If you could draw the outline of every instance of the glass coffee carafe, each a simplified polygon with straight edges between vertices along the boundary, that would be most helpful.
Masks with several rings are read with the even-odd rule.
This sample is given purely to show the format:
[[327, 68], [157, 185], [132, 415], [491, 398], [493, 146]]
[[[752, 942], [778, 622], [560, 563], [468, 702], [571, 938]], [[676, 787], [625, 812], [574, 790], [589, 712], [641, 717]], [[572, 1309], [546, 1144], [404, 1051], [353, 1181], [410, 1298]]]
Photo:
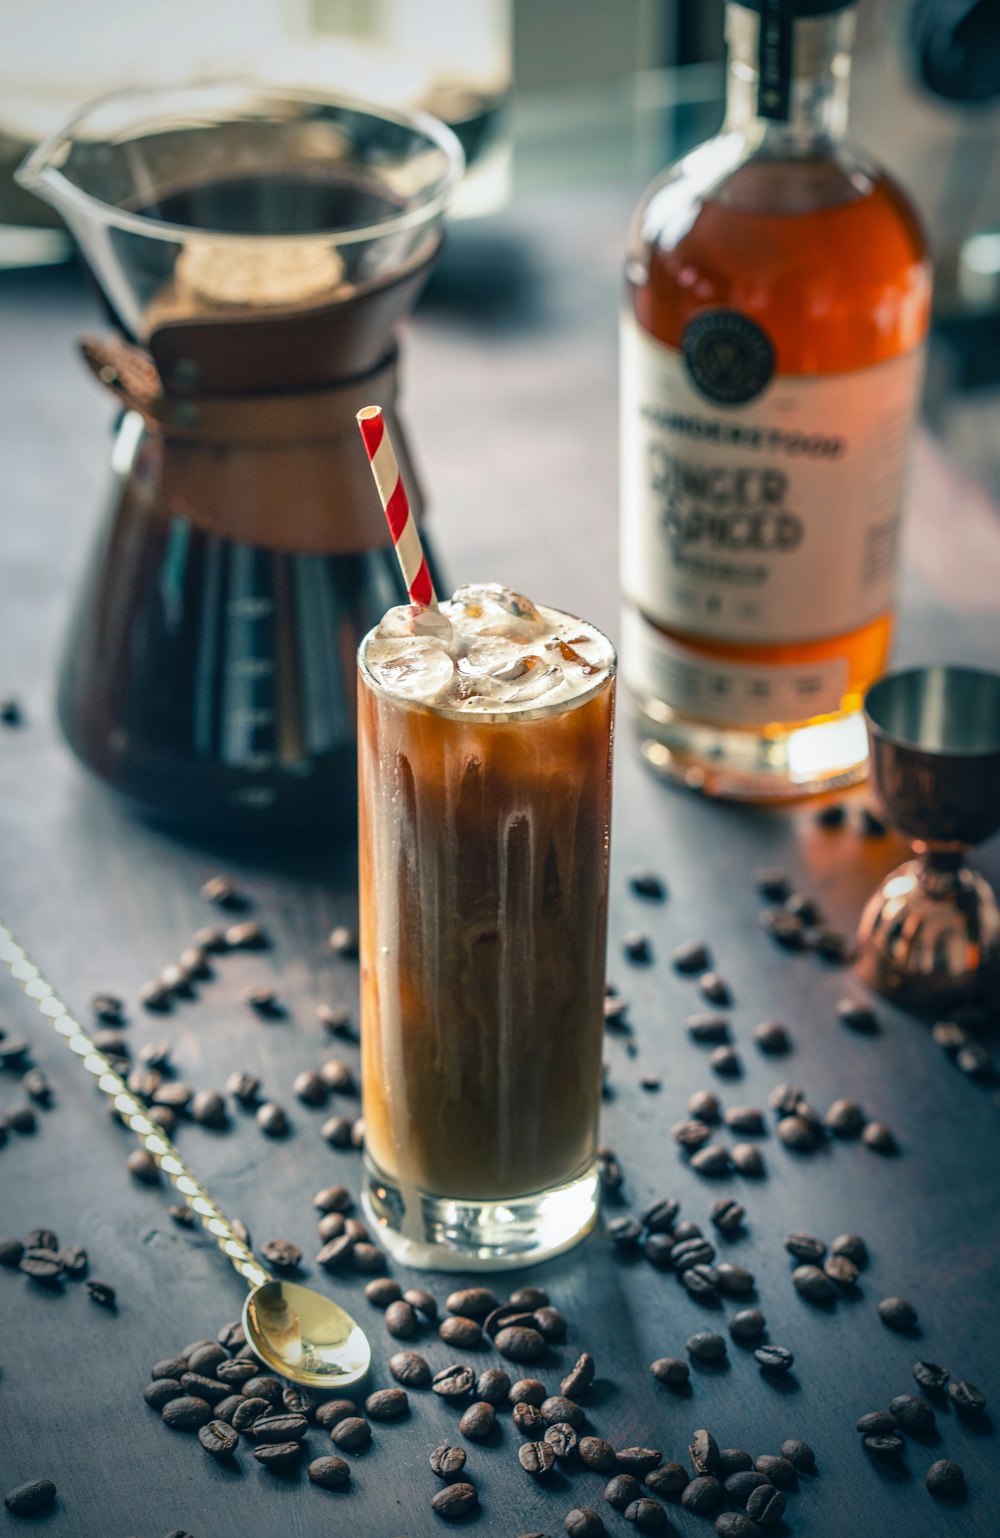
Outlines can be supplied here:
[[115, 332], [83, 340], [84, 357], [123, 408], [114, 445], [112, 505], [72, 620], [59, 689], [59, 715], [71, 747], [91, 770], [157, 817], [190, 824], [322, 829], [353, 824], [356, 814], [355, 654], [361, 637], [404, 592], [355, 421], [356, 410], [374, 400], [384, 408], [413, 508], [423, 504], [398, 416], [396, 326], [412, 305], [439, 251], [443, 210], [463, 168], [455, 136], [435, 119], [318, 95], [231, 84], [120, 94], [97, 101], [36, 149], [19, 170], [20, 181], [60, 209], [101, 292]]

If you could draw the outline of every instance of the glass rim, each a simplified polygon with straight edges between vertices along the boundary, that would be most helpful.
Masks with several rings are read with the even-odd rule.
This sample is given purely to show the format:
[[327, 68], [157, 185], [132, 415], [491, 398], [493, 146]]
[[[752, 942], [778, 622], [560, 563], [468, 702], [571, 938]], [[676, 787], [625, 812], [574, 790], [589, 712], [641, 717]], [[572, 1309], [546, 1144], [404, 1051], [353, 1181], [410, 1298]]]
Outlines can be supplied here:
[[[13, 173], [15, 181], [28, 191], [52, 201], [55, 207], [71, 206], [101, 223], [147, 239], [186, 244], [205, 238], [224, 243], [296, 244], [313, 241], [344, 246], [377, 239], [429, 223], [443, 208], [465, 169], [465, 155], [457, 136], [443, 121], [419, 109], [397, 109], [343, 93], [292, 86], [281, 87], [249, 79], [236, 78], [191, 84], [117, 90], [94, 97], [43, 138], [28, 153]], [[134, 131], [154, 127], [157, 102], [189, 100], [192, 104], [239, 90], [246, 93], [248, 103], [272, 101], [298, 102], [338, 108], [406, 128], [423, 137], [446, 157], [442, 171], [434, 178], [416, 206], [362, 226], [344, 226], [289, 234], [240, 232], [156, 220], [113, 205], [78, 186], [61, 170], [69, 147], [80, 126], [106, 106], [131, 102], [148, 104], [148, 112], [135, 120]], [[242, 115], [243, 122], [253, 120], [249, 110]]]
[[598, 626], [568, 611], [552, 609], [564, 618], [590, 627], [610, 647], [611, 659], [603, 674], [582, 692], [562, 701], [529, 705], [519, 710], [485, 711], [460, 710], [431, 701], [416, 699], [386, 686], [372, 671], [368, 664], [366, 654], [368, 645], [378, 628], [376, 623], [364, 636], [358, 646], [357, 657], [359, 672], [374, 692], [406, 708], [473, 725], [494, 726], [547, 719], [570, 712], [594, 699], [616, 680], [618, 667], [617, 651], [610, 639]]

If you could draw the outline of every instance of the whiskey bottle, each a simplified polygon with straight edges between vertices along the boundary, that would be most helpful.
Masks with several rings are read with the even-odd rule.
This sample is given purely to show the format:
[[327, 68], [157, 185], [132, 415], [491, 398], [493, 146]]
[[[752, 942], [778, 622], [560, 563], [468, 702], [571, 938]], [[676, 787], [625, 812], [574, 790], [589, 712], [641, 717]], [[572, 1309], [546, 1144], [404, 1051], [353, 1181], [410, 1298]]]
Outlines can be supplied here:
[[644, 754], [655, 767], [711, 794], [751, 799], [789, 798], [851, 783], [866, 773], [865, 733], [859, 712], [864, 692], [884, 669], [892, 631], [899, 531], [906, 491], [908, 448], [920, 387], [932, 281], [925, 243], [914, 207], [891, 178], [844, 138], [854, 11], [846, 0], [739, 0], [726, 6], [729, 70], [724, 128], [653, 182], [640, 204], [629, 236], [622, 340], [622, 671], [637, 706]]

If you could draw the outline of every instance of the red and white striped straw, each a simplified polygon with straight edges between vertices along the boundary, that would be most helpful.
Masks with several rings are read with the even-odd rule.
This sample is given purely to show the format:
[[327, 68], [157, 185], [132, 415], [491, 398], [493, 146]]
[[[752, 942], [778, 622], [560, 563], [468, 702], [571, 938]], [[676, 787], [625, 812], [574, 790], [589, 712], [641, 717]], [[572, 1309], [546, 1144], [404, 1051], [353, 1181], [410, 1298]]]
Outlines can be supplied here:
[[413, 603], [434, 609], [438, 607], [426, 559], [386, 427], [382, 410], [380, 406], [366, 406], [357, 413], [357, 419], [407, 590]]

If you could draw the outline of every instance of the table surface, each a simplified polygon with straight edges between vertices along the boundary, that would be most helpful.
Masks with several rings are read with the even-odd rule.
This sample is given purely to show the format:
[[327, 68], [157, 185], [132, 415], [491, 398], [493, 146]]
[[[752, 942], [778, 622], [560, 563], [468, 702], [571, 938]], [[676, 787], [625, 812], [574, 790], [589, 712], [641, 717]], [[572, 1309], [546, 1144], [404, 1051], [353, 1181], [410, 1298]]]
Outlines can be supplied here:
[[[813, 958], [777, 952], [759, 928], [752, 871], [782, 864], [840, 927], [851, 928], [869, 888], [904, 854], [900, 840], [818, 828], [811, 807], [779, 812], [706, 804], [656, 781], [640, 764], [626, 705], [617, 746], [610, 971], [632, 1001], [633, 1036], [607, 1042], [612, 1087], [602, 1131], [625, 1167], [624, 1212], [669, 1192], [701, 1223], [719, 1193], [745, 1200], [748, 1233], [724, 1251], [753, 1270], [772, 1339], [795, 1350], [795, 1375], [770, 1383], [735, 1345], [724, 1370], [694, 1369], [690, 1397], [676, 1398], [653, 1382], [647, 1364], [726, 1316], [698, 1306], [670, 1275], [618, 1260], [601, 1232], [534, 1275], [571, 1320], [570, 1338], [538, 1371], [552, 1389], [582, 1348], [595, 1354], [599, 1380], [587, 1406], [593, 1427], [618, 1445], [649, 1444], [682, 1461], [695, 1427], [757, 1455], [796, 1435], [815, 1446], [820, 1468], [789, 1501], [788, 1530], [812, 1538], [852, 1533], [894, 1538], [996, 1533], [999, 1478], [992, 1420], [964, 1423], [945, 1407], [932, 1443], [909, 1445], [902, 1469], [878, 1468], [863, 1455], [853, 1422], [913, 1387], [911, 1362], [927, 1356], [1000, 1396], [998, 1117], [994, 1093], [953, 1070], [921, 1024], [882, 1004], [877, 1036], [852, 1036], [836, 1022], [836, 1000], [859, 985]], [[7, 274], [0, 287], [3, 555], [0, 571], [0, 671], [27, 706], [24, 729], [0, 732], [0, 912], [78, 1012], [97, 989], [134, 995], [212, 914], [198, 894], [202, 880], [224, 868], [252, 897], [274, 949], [228, 958], [197, 1000], [160, 1019], [131, 1008], [131, 1043], [169, 1038], [179, 1073], [197, 1087], [220, 1087], [234, 1068], [253, 1069], [293, 1116], [294, 1137], [271, 1143], [240, 1113], [225, 1134], [184, 1125], [182, 1149], [227, 1211], [246, 1220], [257, 1240], [282, 1235], [314, 1253], [313, 1191], [333, 1181], [359, 1188], [358, 1155], [331, 1151], [319, 1136], [323, 1114], [295, 1102], [291, 1079], [330, 1051], [313, 1011], [319, 1001], [356, 1003], [356, 969], [325, 948], [330, 925], [355, 919], [354, 856], [289, 848], [279, 856], [205, 849], [146, 826], [77, 768], [53, 726], [53, 678], [68, 601], [99, 519], [109, 426], [107, 402], [71, 358], [74, 337], [94, 316], [78, 277]], [[370, 1538], [428, 1538], [443, 1528], [430, 1509], [429, 1449], [457, 1434], [456, 1413], [427, 1392], [415, 1393], [409, 1424], [378, 1428], [345, 1496], [268, 1475], [243, 1451], [236, 1471], [214, 1464], [193, 1439], [169, 1432], [139, 1398], [151, 1363], [239, 1314], [241, 1287], [206, 1237], [171, 1225], [166, 1194], [135, 1185], [124, 1170], [130, 1142], [13, 982], [0, 978], [0, 1023], [27, 1037], [56, 1094], [34, 1137], [12, 1137], [0, 1154], [0, 1231], [17, 1235], [42, 1225], [89, 1247], [92, 1272], [118, 1289], [118, 1313], [97, 1309], [77, 1285], [49, 1295], [14, 1272], [0, 1274], [0, 1486], [51, 1475], [60, 1499], [37, 1526], [57, 1538], [154, 1538], [179, 1527], [201, 1538], [317, 1538], [334, 1531]], [[455, 580], [490, 576], [616, 629], [616, 318], [622, 234], [637, 186], [527, 193], [494, 218], [456, 233], [439, 282], [410, 328], [406, 403], [433, 505], [435, 537]], [[897, 657], [997, 663], [1000, 526], [991, 503], [920, 442]], [[717, 1089], [725, 1104], [761, 1104], [783, 1078], [803, 1085], [818, 1108], [850, 1095], [897, 1132], [897, 1159], [839, 1142], [804, 1158], [765, 1138], [766, 1181], [706, 1183], [692, 1173], [667, 1133], [696, 1087]], [[517, 1467], [515, 1429], [506, 1419], [496, 1445], [468, 1448], [482, 1507], [470, 1525], [487, 1538], [557, 1531], [572, 1505], [595, 1505], [611, 1532], [630, 1530], [602, 1500], [602, 1477], [584, 1470], [537, 1486]], [[682, 1027], [699, 996], [668, 964], [673, 946], [704, 936], [735, 993], [731, 1017], [745, 1072], [739, 1083], [718, 1082]], [[791, 1229], [865, 1235], [872, 1255], [857, 1298], [821, 1314], [795, 1295], [781, 1238]], [[922, 1486], [925, 1467], [942, 1455], [964, 1465], [971, 1499], [955, 1509], [935, 1504]], [[355, 1279], [320, 1279], [371, 1325], [378, 1385], [394, 1347]], [[906, 1295], [920, 1311], [920, 1340], [891, 1335], [875, 1315], [878, 1298]], [[795, 1050], [786, 1060], [763, 1058], [749, 1033], [765, 1017], [788, 1022]], [[285, 1022], [257, 1021], [239, 998], [256, 983], [273, 984], [290, 1006]], [[625, 874], [640, 863], [663, 872], [671, 894], [661, 907], [630, 896]], [[621, 936], [638, 926], [652, 937], [654, 965], [629, 968]], [[411, 1343], [440, 1368], [455, 1355], [430, 1332]], [[712, 1526], [677, 1507], [670, 1518], [690, 1538]], [[998, 844], [976, 856], [987, 875], [1000, 876]], [[0, 1105], [20, 1098], [15, 1075], [4, 1076]], [[651, 1073], [663, 1079], [659, 1094], [639, 1087]], [[441, 1300], [452, 1282], [429, 1279]], [[0, 1532], [20, 1526], [0, 1510]]]

